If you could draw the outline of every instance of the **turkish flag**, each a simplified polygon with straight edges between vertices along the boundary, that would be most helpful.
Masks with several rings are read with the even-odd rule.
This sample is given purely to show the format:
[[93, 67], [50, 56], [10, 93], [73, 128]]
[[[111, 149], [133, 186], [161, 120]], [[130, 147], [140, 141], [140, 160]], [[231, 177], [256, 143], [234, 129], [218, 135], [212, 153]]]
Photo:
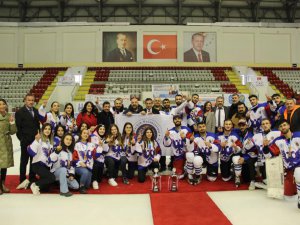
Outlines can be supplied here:
[[177, 35], [144, 35], [143, 38], [143, 55], [144, 59], [177, 59]]

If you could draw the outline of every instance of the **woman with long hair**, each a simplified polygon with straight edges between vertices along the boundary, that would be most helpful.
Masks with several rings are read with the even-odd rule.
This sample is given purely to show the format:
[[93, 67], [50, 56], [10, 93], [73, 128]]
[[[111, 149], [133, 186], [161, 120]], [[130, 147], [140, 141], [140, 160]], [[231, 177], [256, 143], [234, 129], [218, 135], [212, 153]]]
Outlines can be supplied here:
[[95, 105], [90, 101], [89, 101], [85, 103], [83, 108], [81, 112], [78, 115], [76, 120], [77, 126], [79, 126], [84, 122], [88, 125], [91, 131], [93, 132], [97, 125], [97, 119], [98, 111]]
[[108, 172], [108, 183], [112, 186], [116, 186], [118, 185], [116, 181], [114, 180], [117, 178], [118, 174], [119, 167], [120, 165], [121, 153], [123, 149], [122, 146], [121, 135], [119, 131], [119, 129], [114, 123], [110, 128], [109, 133], [106, 139], [106, 141], [108, 144], [109, 148], [108, 152], [105, 157], [105, 164], [107, 168]]
[[73, 137], [70, 133], [66, 133], [61, 139], [61, 143], [59, 146], [55, 147], [53, 151], [50, 155], [50, 159], [53, 164], [51, 170], [52, 174], [53, 172], [57, 181], [58, 179], [60, 186], [60, 195], [62, 196], [69, 197], [73, 195], [70, 191], [69, 193], [69, 188], [76, 190], [79, 188], [79, 185], [75, 178], [75, 170], [73, 166], [72, 160], [72, 156], [74, 149], [75, 141]]
[[78, 127], [77, 128], [76, 120], [74, 114], [74, 108], [72, 104], [71, 103], [67, 103], [64, 108], [64, 112], [62, 114], [61, 112], [60, 122], [62, 125], [66, 127], [66, 131], [70, 133], [74, 133], [76, 132]]
[[66, 133], [66, 128], [62, 125], [60, 124], [56, 126], [54, 130], [54, 147], [56, 147], [60, 145], [61, 144], [61, 140], [65, 133]]
[[[121, 154], [121, 167], [125, 174], [123, 174], [123, 183], [128, 184], [130, 184], [129, 183], [128, 179], [132, 179], [134, 175], [134, 173], [137, 168], [137, 155], [136, 153], [132, 153], [134, 150], [136, 142], [136, 137], [134, 133], [133, 126], [130, 122], [126, 122], [124, 125], [122, 134], [121, 139], [123, 150]], [[127, 163], [128, 165], [128, 171], [126, 168]]]
[[138, 182], [145, 182], [147, 169], [153, 168], [151, 169], [157, 168], [159, 168], [159, 161], [161, 154], [161, 150], [159, 144], [155, 139], [153, 130], [150, 127], [146, 128], [141, 138], [139, 135], [136, 145], [135, 150], [137, 151], [139, 155], [138, 160]]
[[2, 99], [0, 99], [0, 172], [0, 194], [10, 192], [10, 191], [5, 185], [6, 176], [7, 172], [7, 168], [12, 167], [14, 166], [13, 151], [13, 147], [11, 135], [15, 134], [17, 130], [14, 118], [12, 115], [7, 112], [8, 106], [6, 100]]
[[32, 166], [33, 172], [39, 176], [39, 180], [35, 182], [31, 183], [27, 179], [22, 182], [18, 187], [19, 189], [24, 188], [30, 187], [34, 195], [40, 194], [40, 190], [48, 191], [51, 184], [55, 182], [55, 177], [50, 171], [52, 164], [49, 158], [51, 152], [53, 148], [54, 143], [51, 124], [47, 123], [44, 123], [41, 129], [41, 132], [36, 133], [35, 139], [32, 144], [28, 146], [27, 150], [29, 155], [33, 158], [32, 162]]
[[44, 101], [42, 105], [40, 107], [38, 111], [39, 113], [39, 118], [42, 124], [43, 123], [47, 123], [51, 124], [53, 131], [57, 125], [60, 124], [60, 117], [59, 113], [60, 105], [57, 101], [55, 101], [51, 103], [51, 107], [49, 112], [46, 112], [46, 109], [47, 101]]

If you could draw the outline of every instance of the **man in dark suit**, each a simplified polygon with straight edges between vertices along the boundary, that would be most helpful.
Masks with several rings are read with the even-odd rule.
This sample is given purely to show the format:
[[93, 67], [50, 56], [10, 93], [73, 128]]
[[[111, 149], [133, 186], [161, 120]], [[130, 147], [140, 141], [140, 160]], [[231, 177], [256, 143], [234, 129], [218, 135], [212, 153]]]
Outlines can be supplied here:
[[192, 45], [193, 47], [189, 50], [185, 52], [184, 53], [184, 62], [210, 62], [210, 58], [209, 53], [203, 50], [202, 51], [203, 47], [205, 38], [204, 33], [200, 32], [199, 32], [192, 35]]
[[127, 38], [126, 34], [122, 33], [118, 33], [116, 43], [117, 41], [117, 48], [114, 49], [110, 52], [109, 53], [107, 57], [104, 61], [107, 62], [131, 62], [134, 60], [133, 57], [132, 53], [128, 50], [126, 49], [127, 43]]
[[30, 163], [29, 180], [34, 182], [35, 178], [35, 174], [32, 170], [31, 165], [32, 159], [27, 152], [27, 146], [31, 144], [35, 140], [35, 136], [38, 132], [40, 128], [40, 124], [38, 116], [38, 110], [33, 107], [35, 98], [33, 94], [27, 94], [24, 99], [25, 105], [17, 111], [15, 116], [16, 120], [17, 132], [17, 136], [20, 141], [21, 148], [20, 171], [20, 184], [26, 179], [26, 169], [28, 162], [29, 157], [30, 159]]
[[108, 133], [111, 125], [114, 124], [114, 117], [111, 111], [110, 110], [110, 103], [107, 101], [105, 101], [102, 106], [103, 110], [98, 114], [97, 119], [97, 123], [99, 124], [103, 124], [105, 127], [106, 133]]
[[159, 111], [158, 109], [157, 111], [157, 109], [153, 107], [153, 100], [150, 98], [146, 98], [145, 101], [145, 106], [146, 106], [141, 113], [141, 114], [145, 115], [148, 114], [146, 115], [153, 114], [160, 114]]
[[216, 126], [216, 133], [221, 132], [223, 132], [224, 125], [224, 121], [228, 119], [229, 112], [229, 108], [225, 106], [224, 105], [224, 98], [222, 96], [218, 96], [216, 99], [216, 107], [212, 110], [215, 112]]

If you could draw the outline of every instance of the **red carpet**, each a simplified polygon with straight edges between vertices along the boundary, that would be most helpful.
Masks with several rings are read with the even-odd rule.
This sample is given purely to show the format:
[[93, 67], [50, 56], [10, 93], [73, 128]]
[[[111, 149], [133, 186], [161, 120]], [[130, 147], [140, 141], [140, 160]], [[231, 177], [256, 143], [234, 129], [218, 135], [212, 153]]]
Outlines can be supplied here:
[[[143, 194], [152, 193], [151, 188], [151, 181], [148, 176], [145, 183], [138, 183], [136, 177], [132, 180], [130, 180], [130, 184], [128, 185], [123, 184], [121, 178], [118, 178], [117, 181], [119, 185], [116, 187], [112, 187], [108, 184], [106, 178], [99, 184], [100, 188], [99, 190], [93, 190], [91, 187], [88, 191], [89, 194]], [[204, 178], [200, 184], [196, 186], [191, 186], [193, 185], [188, 184], [186, 180], [179, 181], [179, 189], [178, 193], [195, 192], [220, 191], [245, 190], [249, 187], [246, 183], [240, 186], [242, 187], [236, 188], [233, 181], [227, 182], [222, 181], [220, 177], [214, 182], [209, 182]], [[31, 193], [31, 190], [15, 190], [19, 182], [19, 177], [16, 175], [9, 175], [6, 179], [6, 183], [7, 187], [11, 189], [11, 193]], [[169, 193], [168, 188], [168, 176], [162, 176], [162, 188], [161, 193]], [[58, 186], [54, 186], [51, 189], [51, 193], [59, 193], [59, 189]]]
[[150, 194], [151, 200], [152, 211], [153, 219], [155, 225], [196, 225], [208, 224], [215, 225], [220, 225], [218, 224], [226, 225], [231, 224], [229, 220], [226, 217], [219, 209], [206, 193], [202, 192], [197, 193], [186, 193], [168, 194], [164, 193], [154, 194]]

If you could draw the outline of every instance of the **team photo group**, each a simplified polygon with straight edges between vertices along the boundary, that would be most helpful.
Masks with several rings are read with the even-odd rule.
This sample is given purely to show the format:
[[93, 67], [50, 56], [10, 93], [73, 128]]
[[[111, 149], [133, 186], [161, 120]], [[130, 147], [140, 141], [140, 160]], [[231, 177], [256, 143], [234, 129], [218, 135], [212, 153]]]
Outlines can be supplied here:
[[[298, 195], [298, 208], [300, 208], [300, 110], [294, 98], [287, 98], [284, 103], [278, 94], [267, 96], [267, 102], [259, 103], [258, 95], [249, 95], [250, 108], [241, 102], [238, 94], [233, 94], [231, 106], [224, 106], [224, 96], [217, 97], [214, 102], [208, 101], [200, 105], [199, 95], [185, 96], [177, 94], [174, 99], [146, 98], [141, 105], [138, 98], [132, 97], [128, 106], [123, 106], [123, 98], [116, 98], [113, 103], [101, 99], [103, 103], [87, 101], [77, 116], [71, 103], [60, 106], [59, 102], [51, 102], [50, 110], [46, 112], [46, 100], [37, 110], [34, 106], [35, 96], [28, 93], [24, 98], [24, 106], [13, 115], [7, 112], [8, 106], [5, 99], [0, 99], [1, 150], [0, 155], [1, 181], [0, 194], [10, 192], [5, 183], [7, 168], [14, 167], [12, 137], [15, 133], [20, 142], [21, 152], [19, 182], [17, 189], [29, 189], [36, 195], [48, 191], [54, 184], [59, 183], [60, 195], [68, 197], [73, 195], [71, 191], [76, 190], [85, 195], [90, 188], [99, 189], [104, 178], [108, 180], [108, 184], [114, 187], [120, 182], [128, 185], [137, 174], [137, 182], [145, 182], [147, 178], [147, 171], [155, 171], [154, 174], [162, 173], [167, 174], [173, 173], [180, 182], [187, 182], [192, 185], [200, 185], [203, 179], [213, 182], [219, 179], [231, 183], [238, 188], [243, 183], [249, 183], [249, 191], [256, 188], [267, 189], [269, 179], [266, 173], [266, 160], [280, 157], [284, 167], [284, 195]], [[165, 127], [165, 132], [159, 134], [155, 127], [147, 124], [137, 131], [129, 119], [138, 116], [150, 119], [167, 115], [171, 118], [172, 127]], [[122, 126], [117, 126], [116, 119], [124, 121]], [[26, 177], [26, 169], [29, 162], [29, 178]], [[170, 102], [176, 102], [173, 107]]]

